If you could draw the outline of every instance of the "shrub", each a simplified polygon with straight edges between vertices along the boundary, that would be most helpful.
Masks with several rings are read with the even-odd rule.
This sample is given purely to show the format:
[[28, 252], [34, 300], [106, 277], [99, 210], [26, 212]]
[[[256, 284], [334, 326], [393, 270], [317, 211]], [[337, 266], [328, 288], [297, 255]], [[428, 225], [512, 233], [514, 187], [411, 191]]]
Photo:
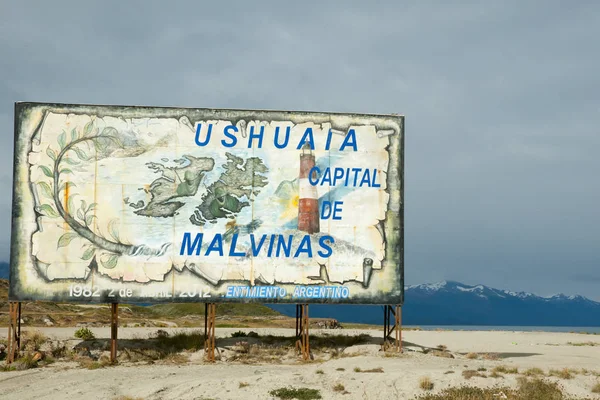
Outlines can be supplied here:
[[281, 388], [270, 391], [269, 394], [272, 396], [285, 400], [297, 399], [298, 400], [317, 400], [322, 399], [322, 397], [319, 390], [315, 389], [303, 388]]
[[592, 387], [591, 392], [594, 393], [600, 393], [600, 383], [597, 383]]
[[573, 374], [571, 372], [568, 368], [564, 368], [561, 370], [550, 370], [548, 375], [558, 377], [562, 379], [571, 379], [573, 378]]
[[345, 386], [343, 384], [339, 383], [333, 387], [333, 391], [338, 392], [345, 392]]
[[238, 332], [233, 332], [231, 335], [231, 337], [235, 338], [238, 337], [246, 337], [248, 336], [245, 332], [241, 331], [236, 331]]
[[423, 390], [429, 391], [433, 389], [434, 385], [430, 378], [428, 377], [421, 377], [419, 383], [419, 387]]
[[470, 352], [472, 353], [468, 353], [466, 356], [467, 359], [476, 359], [478, 358], [478, 354], [476, 353]]
[[84, 340], [84, 341], [91, 340], [95, 339], [95, 335], [93, 333], [90, 329], [86, 327], [82, 327], [75, 331], [74, 336], [75, 337]]

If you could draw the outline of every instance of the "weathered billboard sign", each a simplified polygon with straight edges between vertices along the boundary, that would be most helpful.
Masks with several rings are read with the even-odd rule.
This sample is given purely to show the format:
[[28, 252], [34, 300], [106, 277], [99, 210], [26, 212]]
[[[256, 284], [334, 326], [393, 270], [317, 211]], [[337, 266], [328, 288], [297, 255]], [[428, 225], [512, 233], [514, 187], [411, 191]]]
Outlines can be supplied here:
[[400, 304], [403, 299], [403, 116], [269, 111], [17, 103], [15, 110], [14, 184], [10, 282], [11, 300], [48, 300], [82, 302], [222, 302]]

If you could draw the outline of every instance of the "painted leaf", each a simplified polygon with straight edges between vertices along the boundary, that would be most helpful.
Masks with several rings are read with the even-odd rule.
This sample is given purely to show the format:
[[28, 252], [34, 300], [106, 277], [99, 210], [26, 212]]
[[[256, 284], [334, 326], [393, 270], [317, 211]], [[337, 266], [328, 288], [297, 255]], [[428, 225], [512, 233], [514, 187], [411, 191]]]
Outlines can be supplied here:
[[88, 227], [92, 224], [93, 220], [96, 216], [94, 215], [88, 215], [85, 219], [86, 226], [88, 226]]
[[66, 143], [66, 132], [64, 131], [59, 135], [58, 140], [58, 142], [60, 146], [61, 150], [65, 147]]
[[71, 147], [70, 150], [72, 150], [76, 153], [78, 158], [83, 161], [88, 161], [89, 159], [89, 158], [85, 153], [84, 151], [77, 147]]
[[88, 207], [86, 211], [87, 212], [89, 212], [95, 210], [97, 206], [97, 203], [91, 203]]
[[81, 204], [80, 209], [84, 212], [88, 211], [87, 210], [87, 202], [85, 200], [81, 200]]
[[80, 237], [78, 233], [72, 232], [67, 232], [60, 237], [58, 241], [57, 248], [64, 247], [68, 245], [72, 240], [78, 237]]
[[80, 165], [80, 163], [76, 160], [69, 158], [63, 158], [62, 161], [64, 161], [68, 164], [73, 165]]
[[81, 209], [77, 210], [77, 217], [82, 221], [86, 220], [85, 219], [84, 215]]
[[44, 182], [39, 182], [38, 185], [42, 190], [43, 194], [50, 199], [53, 199], [53, 195], [51, 187], [48, 183]]
[[75, 194], [69, 196], [67, 206], [68, 206], [68, 210], [74, 210], [75, 208], [74, 204], [74, 200]]
[[47, 204], [42, 204], [39, 208], [40, 211], [42, 212], [47, 216], [53, 218], [59, 217], [59, 215], [54, 209], [51, 205]]
[[89, 121], [84, 127], [84, 131], [83, 134], [84, 136], [88, 136], [92, 131], [93, 127], [93, 121]]
[[72, 169], [64, 168], [62, 169], [58, 172], [62, 174], [65, 173], [63, 174], [73, 173]]
[[79, 137], [79, 136], [76, 129], [74, 127], [71, 132], [71, 141], [74, 141], [78, 139]]
[[53, 174], [51, 170], [46, 166], [41, 165], [41, 166], [38, 167], [41, 168], [44, 174], [48, 177], [53, 177]]
[[118, 130], [113, 127], [105, 127], [102, 131], [100, 135], [101, 136], [114, 136], [118, 135]]
[[81, 258], [83, 260], [87, 260], [91, 259], [94, 255], [96, 250], [93, 246], [90, 246], [84, 253]]
[[49, 147], [48, 147], [46, 151], [46, 153], [51, 159], [55, 161], [57, 156], [56, 152]]
[[73, 171], [80, 172], [86, 172], [87, 170], [80, 165], [77, 165], [72, 168]]
[[114, 268], [117, 264], [118, 259], [119, 255], [115, 254], [113, 256], [112, 254], [106, 262], [102, 262], [103, 267], [107, 269], [111, 269]]
[[66, 187], [67, 183], [69, 186], [69, 188], [73, 188], [78, 186], [74, 183], [70, 181], [65, 181], [67, 182], [63, 182], [59, 187], [59, 192], [63, 191]]
[[109, 222], [109, 233], [112, 237], [114, 239], [117, 241], [119, 241], [119, 237], [118, 230], [116, 226], [116, 223], [119, 222], [115, 219], [114, 219]]

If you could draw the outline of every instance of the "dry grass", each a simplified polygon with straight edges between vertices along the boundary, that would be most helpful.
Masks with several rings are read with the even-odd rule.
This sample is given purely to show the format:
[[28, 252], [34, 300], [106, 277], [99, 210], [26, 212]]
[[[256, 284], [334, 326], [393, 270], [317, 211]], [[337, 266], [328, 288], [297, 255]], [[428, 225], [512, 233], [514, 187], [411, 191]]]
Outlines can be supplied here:
[[497, 373], [510, 374], [516, 374], [519, 372], [517, 367], [509, 367], [502, 365], [494, 368], [492, 371]]
[[365, 370], [360, 369], [362, 368], [357, 367], [355, 369], [354, 367], [354, 372], [361, 373], [382, 373], [384, 372], [383, 368], [379, 367], [371, 369]]
[[557, 377], [563, 379], [572, 379], [574, 376], [575, 371], [571, 370], [567, 368], [564, 368], [560, 370], [551, 369], [549, 372], [549, 376], [552, 376]]
[[79, 366], [86, 369], [91, 370], [100, 369], [108, 366], [112, 364], [109, 362], [111, 361], [102, 359], [98, 361], [95, 361], [89, 358], [86, 358], [79, 360]]
[[451, 370], [444, 372], [444, 374], [452, 374], [456, 372], [454, 371]]
[[419, 386], [422, 390], [429, 391], [433, 389], [434, 388], [434, 384], [429, 377], [421, 377], [419, 381]]
[[336, 371], [345, 371], [345, 368], [337, 368]]
[[573, 346], [600, 346], [600, 342], [593, 342], [589, 341], [587, 342], [569, 342], [566, 344]]
[[504, 378], [504, 376], [495, 371], [491, 371], [493, 372], [489, 374], [489, 377], [494, 378]]
[[534, 368], [530, 368], [523, 372], [523, 375], [530, 377], [537, 376], [541, 376], [545, 375], [542, 369], [535, 367]]
[[317, 369], [319, 370], [316, 370], [316, 374], [318, 374], [323, 375], [324, 373], [325, 372], [321, 369]]
[[596, 383], [591, 389], [591, 392], [594, 393], [600, 393], [600, 383]]
[[240, 390], [242, 388], [248, 387], [249, 385], [249, 383], [245, 382], [239, 382], [239, 386]]
[[346, 390], [344, 385], [340, 383], [339, 383], [332, 387], [333, 391], [338, 392], [345, 392]]
[[448, 358], [454, 358], [454, 356], [450, 353], [446, 351], [437, 350], [433, 350], [432, 349], [431, 354], [437, 357]]
[[476, 353], [471, 352], [471, 353], [466, 354], [466, 358], [469, 359], [476, 359], [478, 358], [478, 354]]
[[462, 372], [462, 376], [467, 380], [472, 378], [473, 377], [481, 377], [486, 378], [488, 377], [484, 374], [481, 374], [481, 373], [475, 370], [465, 370], [463, 371]]
[[290, 399], [307, 400], [314, 400], [323, 399], [318, 389], [300, 388], [279, 388], [269, 392], [270, 395], [284, 400]]
[[445, 389], [437, 394], [424, 394], [417, 397], [418, 400], [495, 400], [499, 399], [514, 400], [563, 400], [565, 397], [560, 386], [555, 383], [537, 379], [531, 381], [524, 378], [518, 382], [518, 389], [513, 389], [506, 387], [481, 388], [470, 386], [463, 386]]
[[495, 361], [500, 359], [500, 358], [499, 354], [495, 353], [483, 353], [481, 356], [482, 359], [486, 360]]
[[31, 331], [26, 331], [22, 333], [22, 343], [23, 349], [27, 352], [32, 352], [39, 351], [42, 345], [48, 341], [48, 337], [36, 329]]

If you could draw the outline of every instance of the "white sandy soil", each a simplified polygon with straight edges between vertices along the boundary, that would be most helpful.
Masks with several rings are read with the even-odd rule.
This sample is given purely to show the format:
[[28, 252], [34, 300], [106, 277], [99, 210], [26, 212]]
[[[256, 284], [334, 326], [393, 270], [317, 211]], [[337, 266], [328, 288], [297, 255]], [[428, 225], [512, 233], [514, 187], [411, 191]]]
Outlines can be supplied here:
[[[487, 368], [487, 375], [496, 366], [518, 367], [521, 372], [534, 366], [545, 370], [567, 368], [600, 372], [600, 336], [569, 333], [521, 332], [503, 331], [403, 331], [404, 353], [401, 357], [385, 357], [378, 344], [359, 345], [347, 349], [343, 352], [357, 355], [317, 362], [276, 365], [246, 365], [219, 360], [213, 364], [203, 361], [203, 351], [192, 354], [190, 363], [185, 365], [123, 365], [94, 370], [81, 369], [74, 363], [58, 362], [47, 367], [13, 372], [0, 372], [1, 399], [112, 399], [124, 396], [147, 399], [272, 399], [269, 391], [283, 387], [303, 387], [319, 389], [324, 399], [411, 399], [424, 392], [419, 386], [420, 377], [429, 377], [434, 383], [434, 392], [449, 387], [464, 384], [483, 386], [505, 385], [516, 386], [516, 375], [506, 373], [503, 378], [476, 377], [466, 381], [461, 372], [467, 369]], [[599, 377], [591, 373], [578, 373], [573, 379], [547, 378], [561, 383], [566, 393], [583, 397], [596, 398], [591, 392], [592, 386], [600, 381]], [[230, 337], [232, 332], [240, 330], [267, 334], [293, 336], [295, 331], [286, 329], [232, 329], [218, 328], [217, 337]], [[157, 331], [151, 328], [119, 328], [119, 338], [143, 338]], [[382, 332], [345, 329], [324, 331], [312, 330], [311, 334], [341, 334], [352, 335], [366, 333], [381, 341]], [[35, 328], [56, 339], [72, 339], [75, 328]], [[455, 358], [444, 358], [422, 353], [422, 347], [432, 348], [445, 345]], [[499, 354], [501, 360], [469, 359], [465, 357], [468, 352]], [[110, 338], [110, 329], [106, 328], [91, 328], [97, 338]], [[357, 367], [362, 369], [383, 368], [384, 373], [362, 373], [353, 371]], [[567, 343], [593, 342], [597, 346], [575, 346]], [[343, 384], [346, 394], [332, 390], [336, 384]], [[187, 330], [164, 328], [172, 332]], [[249, 385], [240, 388], [241, 381]]]

